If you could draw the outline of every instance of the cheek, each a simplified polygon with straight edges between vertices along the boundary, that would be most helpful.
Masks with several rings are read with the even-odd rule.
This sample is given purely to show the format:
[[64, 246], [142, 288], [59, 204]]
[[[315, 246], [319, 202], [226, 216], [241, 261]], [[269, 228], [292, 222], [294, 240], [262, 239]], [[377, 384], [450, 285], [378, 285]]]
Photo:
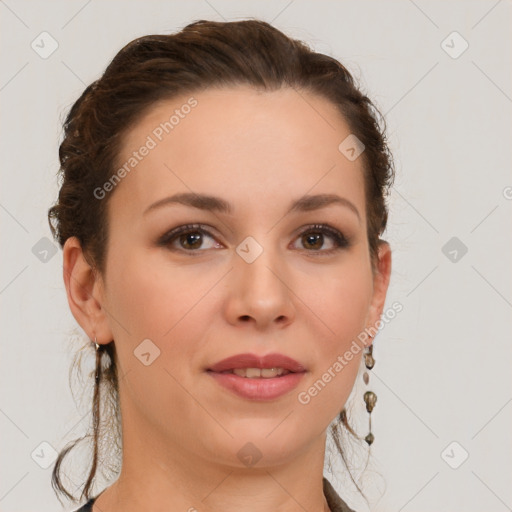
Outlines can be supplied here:
[[364, 331], [366, 319], [371, 302], [372, 294], [372, 280], [370, 270], [365, 268], [361, 265], [347, 265], [347, 269], [342, 269], [338, 272], [331, 272], [319, 281], [312, 278], [303, 282], [301, 286], [304, 302], [309, 308], [309, 314], [325, 335], [326, 347], [342, 350], [345, 344]]
[[[186, 368], [197, 359], [198, 346], [190, 341], [203, 338], [204, 323], [199, 302], [211, 286], [209, 282], [196, 283], [191, 287], [189, 273], [156, 266], [146, 254], [145, 258], [127, 257], [110, 275], [110, 310], [112, 318], [111, 324], [114, 334], [121, 372], [124, 376], [120, 384], [122, 396], [130, 402], [128, 409], [134, 408], [140, 411], [141, 415], [161, 424], [162, 429], [169, 428], [175, 410], [185, 411], [195, 407], [182, 384], [187, 378]], [[195, 412], [200, 417], [200, 410]]]
[[[168, 371], [164, 379], [170, 378], [168, 373], [182, 379], [186, 367], [199, 365], [201, 351], [205, 349], [201, 344], [209, 325], [205, 320], [208, 314], [207, 308], [211, 307], [212, 296], [207, 293], [219, 277], [211, 276], [205, 279], [197, 279], [197, 274], [190, 269], [184, 270], [157, 262], [146, 255], [138, 258], [132, 255], [111, 272], [109, 284], [111, 296], [109, 308], [113, 318], [111, 325], [113, 330], [121, 366], [125, 372], [140, 369], [141, 361], [137, 355], [150, 352], [151, 365], [144, 368], [147, 373]], [[154, 385], [156, 390], [160, 385], [156, 374], [155, 379], [144, 377], [141, 386], [147, 389]]]
[[351, 392], [360, 367], [364, 349], [364, 329], [371, 297], [371, 281], [365, 271], [348, 273], [337, 279], [332, 279], [323, 287], [322, 292], [309, 296], [317, 302], [313, 308], [322, 321], [315, 320], [315, 324], [327, 335], [318, 335], [312, 347], [313, 359], [317, 362], [306, 385], [300, 389], [297, 400], [304, 413], [328, 424], [342, 409]]
[[195, 286], [190, 286], [190, 277], [184, 272], [157, 264], [147, 255], [143, 257], [128, 257], [112, 271], [109, 282], [110, 298], [109, 304], [115, 320], [122, 324], [122, 328], [117, 330], [122, 340], [128, 335], [136, 341], [146, 338], [160, 339], [174, 327], [187, 313], [205, 292]]
[[372, 295], [372, 276], [370, 267], [365, 265], [365, 259], [350, 259], [345, 266], [341, 265], [337, 272], [330, 272], [323, 279], [318, 275], [303, 281], [300, 288], [304, 302], [308, 307], [303, 309], [308, 316], [306, 329], [315, 341], [311, 345], [312, 359], [317, 362], [307, 383], [301, 387], [297, 399], [305, 414], [318, 419], [323, 418], [324, 423], [329, 421], [341, 411], [351, 391], [359, 369], [364, 350], [364, 331]]

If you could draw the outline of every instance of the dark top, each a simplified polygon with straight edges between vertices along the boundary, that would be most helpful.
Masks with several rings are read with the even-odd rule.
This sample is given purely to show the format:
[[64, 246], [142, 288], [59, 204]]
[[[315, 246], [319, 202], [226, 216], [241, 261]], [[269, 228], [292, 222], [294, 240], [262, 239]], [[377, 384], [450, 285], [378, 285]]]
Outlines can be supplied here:
[[[323, 491], [327, 501], [329, 507], [331, 512], [355, 512], [353, 509], [349, 508], [347, 504], [341, 499], [328, 480], [323, 476]], [[90, 499], [87, 503], [80, 508], [73, 512], [92, 512], [92, 506], [96, 498], [96, 497]]]

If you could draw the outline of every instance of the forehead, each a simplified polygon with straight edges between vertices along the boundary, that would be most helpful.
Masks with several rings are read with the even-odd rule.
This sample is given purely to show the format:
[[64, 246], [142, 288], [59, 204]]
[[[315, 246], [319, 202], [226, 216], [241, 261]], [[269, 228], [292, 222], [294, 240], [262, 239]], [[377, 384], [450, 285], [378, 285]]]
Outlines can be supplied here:
[[[151, 106], [125, 136], [118, 160], [118, 167], [129, 169], [112, 198], [114, 204], [129, 199], [133, 209], [142, 208], [166, 195], [181, 191], [207, 193], [224, 197], [233, 204], [276, 199], [299, 197], [307, 193], [327, 193], [338, 192], [348, 196], [364, 210], [364, 186], [362, 157], [352, 162], [339, 149], [339, 144], [350, 135], [350, 128], [333, 103], [309, 92], [286, 88], [275, 91], [258, 91], [245, 85], [231, 88], [210, 89], [160, 101]], [[126, 165], [131, 159], [133, 165]]]

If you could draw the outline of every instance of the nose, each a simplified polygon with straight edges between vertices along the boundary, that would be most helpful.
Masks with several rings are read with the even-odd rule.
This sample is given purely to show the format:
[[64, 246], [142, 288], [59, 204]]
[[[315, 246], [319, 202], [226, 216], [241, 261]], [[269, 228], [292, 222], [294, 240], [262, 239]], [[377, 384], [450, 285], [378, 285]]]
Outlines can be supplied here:
[[229, 281], [227, 285], [227, 297], [225, 313], [229, 323], [238, 326], [242, 324], [253, 324], [254, 328], [260, 331], [271, 328], [273, 323], [277, 328], [282, 328], [292, 323], [295, 317], [294, 295], [292, 279], [276, 253], [268, 249], [264, 249], [262, 253], [250, 263], [235, 253], [233, 269], [229, 274]]

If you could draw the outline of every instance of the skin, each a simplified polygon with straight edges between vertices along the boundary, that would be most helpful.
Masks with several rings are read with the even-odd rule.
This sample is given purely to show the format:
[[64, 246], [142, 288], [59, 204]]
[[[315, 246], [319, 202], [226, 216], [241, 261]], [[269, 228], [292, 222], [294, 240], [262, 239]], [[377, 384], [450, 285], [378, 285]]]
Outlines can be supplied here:
[[[367, 235], [362, 157], [350, 162], [337, 148], [351, 131], [332, 103], [317, 96], [289, 88], [261, 93], [244, 85], [227, 89], [209, 89], [193, 95], [199, 104], [122, 180], [108, 198], [109, 236], [105, 276], [94, 272], [86, 261], [76, 237], [68, 239], [64, 248], [64, 278], [71, 312], [88, 335], [99, 343], [115, 342], [118, 355], [123, 437], [123, 465], [120, 477], [97, 498], [92, 512], [179, 511], [266, 511], [326, 511], [322, 480], [327, 428], [346, 403], [361, 363], [362, 349], [306, 406], [298, 402], [297, 394], [311, 387], [365, 329], [374, 326], [382, 313], [391, 271], [391, 250], [386, 242], [380, 244], [377, 272], [372, 273]], [[308, 370], [297, 389], [270, 402], [258, 402], [241, 398], [220, 387], [204, 369], [225, 357], [244, 352], [262, 354], [281, 352], [304, 364]], [[176, 109], [186, 102], [190, 95], [159, 102], [127, 133], [118, 162], [123, 162], [146, 141], [147, 136]], [[142, 214], [153, 202], [173, 194], [192, 191], [221, 197], [232, 204], [233, 214], [205, 211], [183, 205], [167, 206]], [[307, 194], [333, 193], [352, 201], [361, 218], [345, 206], [334, 204], [309, 212], [286, 213], [291, 201]], [[191, 246], [179, 236], [165, 248], [156, 241], [169, 230], [188, 223], [205, 223], [210, 233]], [[350, 246], [322, 255], [337, 245], [327, 233], [316, 242], [298, 232], [315, 223], [327, 223], [350, 239]], [[133, 353], [143, 339], [150, 339], [160, 349], [160, 356], [146, 367]], [[251, 264], [240, 257], [235, 249], [249, 235], [261, 245], [263, 253]], [[248, 468], [236, 454], [249, 441], [263, 454], [256, 464]]]

